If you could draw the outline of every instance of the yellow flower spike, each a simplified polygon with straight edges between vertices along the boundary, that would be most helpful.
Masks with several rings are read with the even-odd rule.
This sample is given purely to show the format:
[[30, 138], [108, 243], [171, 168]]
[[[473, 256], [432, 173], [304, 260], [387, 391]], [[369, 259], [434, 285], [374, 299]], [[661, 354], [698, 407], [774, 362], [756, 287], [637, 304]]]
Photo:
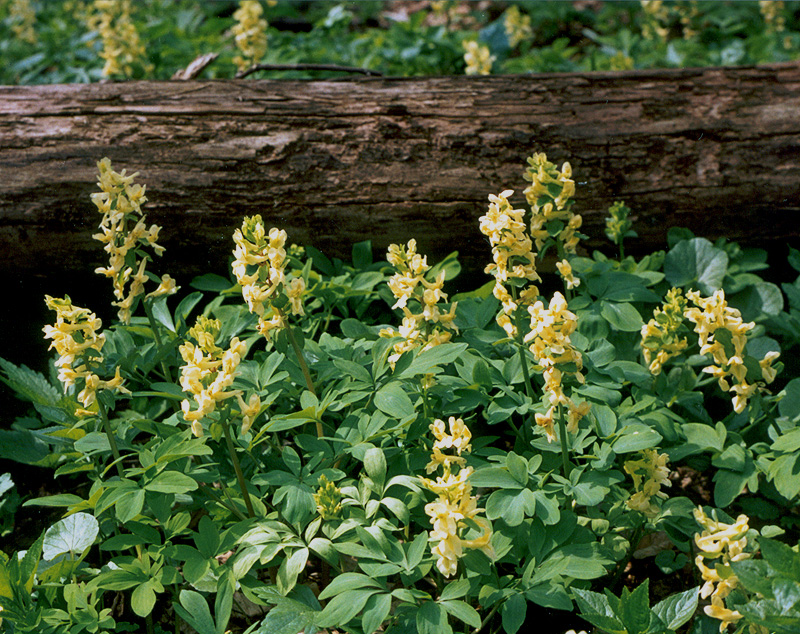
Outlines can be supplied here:
[[330, 520], [339, 518], [342, 508], [341, 502], [342, 498], [341, 490], [333, 482], [329, 481], [325, 475], [321, 475], [319, 479], [319, 487], [317, 491], [313, 496], [316, 504], [317, 511], [324, 521]]
[[[734, 393], [732, 400], [734, 411], [739, 414], [746, 409], [749, 398], [758, 391], [759, 385], [746, 383], [747, 368], [744, 362], [746, 351], [747, 333], [756, 325], [752, 322], [743, 322], [739, 311], [727, 304], [723, 290], [718, 290], [711, 297], [703, 298], [698, 291], [687, 292], [686, 296], [695, 305], [684, 310], [685, 317], [694, 323], [694, 330], [697, 335], [701, 354], [710, 355], [715, 363], [702, 370], [716, 377], [721, 390]], [[759, 363], [764, 381], [768, 383], [776, 376], [771, 364], [779, 357], [778, 352], [772, 351], [767, 353]], [[734, 354], [730, 356], [725, 346], [715, 338], [718, 330], [727, 330], [730, 334], [730, 339]]]
[[261, 410], [261, 403], [259, 395], [255, 393], [250, 396], [249, 400], [245, 403], [240, 394], [236, 394], [240, 409], [240, 414], [242, 417], [242, 422], [241, 433], [244, 434], [248, 432]]
[[[131, 16], [131, 0], [95, 0], [93, 4], [93, 13], [89, 16], [88, 27], [100, 35], [103, 47], [100, 56], [105, 62], [102, 74], [106, 77], [120, 74], [129, 77], [133, 71], [133, 65], [146, 57], [146, 52]], [[144, 64], [145, 68], [149, 70], [149, 64]]]
[[639, 511], [649, 518], [655, 517], [660, 511], [659, 507], [652, 502], [653, 497], [665, 499], [669, 496], [661, 490], [662, 486], [669, 486], [673, 484], [668, 480], [669, 472], [667, 465], [668, 457], [666, 453], [660, 454], [654, 449], [644, 449], [642, 453], [642, 458], [635, 460], [629, 460], [624, 463], [624, 471], [630, 475], [634, 483], [635, 493], [627, 500], [626, 505], [633, 510]]
[[36, 12], [31, 4], [30, 0], [12, 0], [8, 8], [8, 16], [12, 30], [17, 38], [29, 44], [35, 44], [39, 41], [34, 27], [36, 22]]
[[520, 43], [531, 37], [533, 33], [530, 16], [526, 14], [522, 14], [516, 5], [513, 5], [506, 10], [504, 17], [504, 27], [509, 42], [509, 46], [513, 49]]
[[236, 46], [241, 54], [235, 57], [233, 61], [240, 70], [244, 70], [261, 60], [267, 51], [267, 22], [263, 17], [263, 10], [258, 0], [241, 0], [238, 9], [234, 12], [233, 17], [237, 22], [232, 29]]
[[[380, 331], [380, 337], [402, 337], [403, 341], [395, 344], [387, 360], [392, 368], [402, 354], [414, 349], [426, 350], [450, 340], [452, 332], [459, 332], [453, 323], [457, 302], [452, 303], [448, 312], [442, 312], [439, 302], [447, 302], [447, 295], [441, 290], [445, 280], [445, 271], [441, 272], [433, 282], [426, 281], [425, 275], [431, 268], [427, 263], [427, 258], [416, 251], [416, 242], [413, 238], [405, 246], [393, 244], [388, 247], [387, 260], [395, 269], [395, 274], [390, 278], [388, 285], [396, 300], [393, 308], [402, 308], [404, 315], [399, 329], [387, 328]], [[409, 306], [410, 300], [419, 305], [420, 312], [413, 312]]]
[[[477, 516], [482, 510], [477, 507], [477, 497], [473, 496], [469, 478], [473, 471], [471, 467], [464, 467], [465, 459], [459, 455], [470, 450], [471, 433], [461, 419], [449, 417], [449, 435], [443, 421], [437, 418], [430, 427], [435, 437], [432, 459], [427, 468], [429, 474], [442, 466], [443, 474], [434, 479], [420, 478], [421, 483], [439, 497], [425, 506], [425, 512], [430, 518], [432, 526], [429, 537], [438, 543], [432, 548], [432, 553], [436, 558], [437, 569], [447, 578], [457, 572], [457, 564], [465, 549], [479, 549], [493, 559], [494, 553], [490, 543], [491, 526], [487, 520]], [[462, 539], [459, 534], [471, 524], [477, 526], [483, 531], [482, 535], [471, 540]], [[458, 455], [443, 454], [442, 449], [455, 449]], [[452, 467], [458, 465], [458, 473], [452, 473]]]
[[479, 44], [476, 40], [463, 41], [464, 55], [464, 60], [466, 65], [465, 74], [470, 75], [487, 75], [491, 74], [492, 65], [496, 58], [492, 55], [488, 46]]

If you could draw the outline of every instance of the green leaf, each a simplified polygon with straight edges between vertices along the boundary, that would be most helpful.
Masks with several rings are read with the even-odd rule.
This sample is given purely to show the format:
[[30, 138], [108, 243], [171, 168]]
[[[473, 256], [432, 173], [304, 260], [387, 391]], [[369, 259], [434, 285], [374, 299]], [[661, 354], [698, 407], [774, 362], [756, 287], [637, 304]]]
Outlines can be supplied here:
[[470, 478], [470, 482], [474, 487], [487, 488], [516, 489], [523, 488], [520, 483], [507, 469], [500, 467], [490, 467], [480, 468], [471, 474]]
[[170, 332], [175, 333], [176, 331], [176, 327], [173, 321], [172, 316], [167, 306], [167, 296], [162, 296], [157, 298], [153, 301], [151, 310], [155, 321], [161, 324]]
[[723, 427], [721, 438], [716, 429], [707, 424], [697, 423], [686, 423], [682, 425], [682, 429], [687, 439], [687, 443], [694, 445], [704, 450], [709, 449], [721, 452], [726, 438], [726, 433]]
[[72, 494], [55, 494], [57, 495], [47, 496], [26, 501], [22, 506], [64, 507], [68, 507], [78, 504], [83, 501], [79, 496]]
[[788, 382], [784, 389], [785, 395], [778, 403], [778, 408], [780, 415], [795, 421], [800, 415], [800, 378], [795, 378]]
[[439, 366], [454, 362], [467, 348], [469, 344], [463, 343], [444, 343], [433, 347], [417, 355], [407, 368], [398, 374], [398, 378], [409, 378], [420, 375], [432, 373]]
[[527, 609], [527, 602], [522, 594], [517, 593], [510, 596], [503, 604], [501, 608], [502, 623], [505, 631], [509, 634], [515, 634], [521, 627], [525, 620]]
[[596, 592], [575, 588], [571, 588], [577, 605], [581, 611], [582, 616], [597, 614], [609, 617], [613, 617], [614, 613], [606, 596]]
[[441, 605], [428, 601], [422, 604], [416, 615], [416, 624], [418, 634], [452, 634], [452, 629], [448, 622], [447, 613]]
[[62, 396], [58, 389], [54, 386], [41, 374], [32, 370], [24, 365], [18, 366], [0, 357], [0, 368], [2, 372], [0, 380], [16, 392], [19, 398], [34, 403], [47, 406], [55, 406]]
[[641, 316], [637, 310], [630, 304], [624, 303], [614, 303], [601, 301], [601, 315], [605, 319], [617, 330], [625, 332], [639, 332], [644, 324]]
[[115, 503], [115, 515], [120, 522], [125, 523], [133, 519], [142, 512], [145, 499], [145, 491], [140, 489], [128, 492]]
[[135, 588], [131, 596], [131, 607], [138, 616], [144, 617], [151, 613], [155, 603], [156, 595], [149, 580]]
[[28, 430], [16, 430], [10, 431], [0, 430], [0, 458], [10, 460], [24, 464], [34, 465], [48, 458], [52, 453], [47, 443], [34, 433]]
[[253, 634], [297, 634], [302, 631], [310, 634], [317, 631], [316, 621], [320, 613], [302, 602], [282, 597], [280, 601], [272, 608]]
[[207, 291], [219, 293], [228, 290], [233, 287], [233, 283], [229, 280], [216, 274], [210, 273], [195, 277], [191, 282], [189, 286], [201, 291]]
[[81, 512], [69, 516], [48, 528], [44, 536], [43, 549], [44, 560], [51, 561], [61, 554], [70, 554], [72, 558], [81, 556], [94, 542], [99, 532], [99, 522], [91, 515]]
[[320, 626], [331, 627], [344, 628], [348, 622], [355, 618], [365, 606], [370, 597], [381, 592], [376, 589], [360, 589], [356, 590], [349, 590], [335, 596], [329, 602], [322, 611], [319, 621]]
[[217, 634], [217, 629], [213, 619], [206, 599], [199, 593], [189, 590], [181, 590], [179, 597], [180, 605], [174, 604], [175, 610], [181, 617], [184, 620], [200, 634]]
[[285, 595], [295, 586], [299, 574], [305, 567], [308, 560], [309, 548], [305, 547], [296, 550], [283, 561], [278, 571], [277, 580], [278, 589]]
[[362, 615], [362, 628], [365, 634], [373, 634], [387, 618], [391, 609], [391, 604], [392, 594], [377, 594], [369, 597], [364, 607]]
[[145, 489], [152, 492], [181, 494], [198, 489], [197, 481], [181, 472], [169, 470], [170, 471], [164, 471], [159, 474], [152, 480], [145, 485]]
[[725, 508], [730, 505], [733, 501], [743, 490], [751, 474], [723, 469], [718, 469], [713, 478], [715, 483], [714, 494], [715, 505], [720, 508]]
[[788, 432], [779, 437], [772, 445], [772, 450], [775, 451], [788, 453], [792, 453], [800, 449], [800, 428], [793, 428]]
[[624, 590], [620, 601], [620, 605], [619, 609], [615, 610], [616, 615], [622, 622], [629, 634], [644, 634], [648, 629], [652, 617], [651, 616], [649, 598], [649, 580], [645, 578], [645, 581], [627, 595]]
[[661, 434], [652, 429], [647, 429], [641, 426], [634, 426], [630, 425], [625, 427], [621, 430], [621, 435], [614, 442], [612, 446], [613, 451], [618, 454], [634, 452], [644, 449], [658, 446], [662, 438]]
[[694, 238], [689, 240], [682, 241], [675, 245], [665, 257], [664, 266], [664, 271], [667, 281], [674, 286], [685, 287], [690, 286], [697, 289], [704, 295], [709, 296], [722, 287], [722, 282], [728, 268], [728, 256], [724, 251], [713, 246], [711, 242], [703, 238]]
[[357, 269], [364, 269], [370, 266], [373, 261], [372, 245], [370, 240], [366, 240], [354, 244], [352, 248], [352, 257], [353, 267]]
[[450, 614], [473, 628], [478, 628], [482, 622], [479, 614], [474, 608], [464, 601], [450, 600], [441, 600], [440, 605]]
[[512, 451], [507, 454], [506, 459], [506, 466], [509, 472], [520, 485], [524, 487], [528, 481], [528, 463], [518, 455]]
[[470, 582], [466, 579], [461, 579], [461, 580], [450, 582], [444, 589], [439, 597], [441, 601], [447, 601], [461, 598], [466, 595], [470, 588]]
[[371, 447], [365, 452], [363, 461], [367, 475], [381, 487], [385, 480], [387, 466], [385, 456], [382, 449], [375, 447]]
[[414, 415], [414, 407], [412, 402], [407, 393], [404, 391], [399, 383], [393, 382], [385, 385], [376, 392], [374, 398], [375, 406], [381, 411], [393, 417], [400, 419], [406, 418]]
[[371, 577], [360, 573], [349, 572], [345, 572], [334, 577], [330, 584], [323, 589], [318, 598], [321, 600], [325, 600], [343, 592], [368, 587], [380, 587], [379, 583]]

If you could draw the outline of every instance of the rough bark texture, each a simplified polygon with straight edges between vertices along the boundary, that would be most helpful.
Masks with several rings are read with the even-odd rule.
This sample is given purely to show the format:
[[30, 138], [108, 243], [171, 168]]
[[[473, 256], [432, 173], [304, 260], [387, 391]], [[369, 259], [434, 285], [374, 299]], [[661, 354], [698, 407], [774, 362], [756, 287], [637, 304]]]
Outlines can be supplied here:
[[488, 246], [476, 227], [488, 194], [514, 188], [516, 200], [522, 201], [524, 159], [534, 151], [545, 151], [553, 162], [571, 161], [577, 186], [575, 211], [583, 214], [589, 249], [604, 245], [603, 220], [608, 205], [620, 198], [635, 210], [635, 228], [640, 237], [628, 246], [634, 254], [664, 247], [667, 228], [683, 225], [708, 238], [724, 236], [752, 245], [778, 248], [799, 238], [800, 176], [800, 66], [773, 65], [754, 68], [723, 68], [469, 78], [353, 79], [334, 81], [272, 81], [140, 82], [66, 86], [0, 87], [0, 270], [8, 279], [59, 294], [41, 280], [67, 273], [85, 281], [104, 258], [91, 236], [100, 218], [88, 197], [95, 187], [95, 161], [108, 155], [115, 168], [141, 172], [138, 180], [148, 185], [148, 219], [163, 226], [164, 268], [185, 282], [192, 273], [222, 272], [232, 248], [231, 233], [245, 214], [261, 213], [266, 222], [286, 229], [292, 242], [315, 245], [327, 254], [347, 258], [353, 242], [371, 238], [379, 258], [389, 243], [415, 238], [431, 262], [456, 249], [469, 270], [480, 270], [489, 257]]

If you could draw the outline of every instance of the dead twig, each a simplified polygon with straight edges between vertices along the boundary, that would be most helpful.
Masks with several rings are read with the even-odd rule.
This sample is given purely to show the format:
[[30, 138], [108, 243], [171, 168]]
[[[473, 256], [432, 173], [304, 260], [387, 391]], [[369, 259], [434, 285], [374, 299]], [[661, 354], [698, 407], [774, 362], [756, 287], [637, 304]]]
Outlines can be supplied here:
[[332, 64], [299, 63], [297, 64], [256, 64], [245, 70], [237, 72], [235, 78], [242, 78], [259, 71], [327, 71], [353, 73], [363, 74], [369, 76], [382, 77], [383, 73], [369, 69], [358, 67], [354, 67]]

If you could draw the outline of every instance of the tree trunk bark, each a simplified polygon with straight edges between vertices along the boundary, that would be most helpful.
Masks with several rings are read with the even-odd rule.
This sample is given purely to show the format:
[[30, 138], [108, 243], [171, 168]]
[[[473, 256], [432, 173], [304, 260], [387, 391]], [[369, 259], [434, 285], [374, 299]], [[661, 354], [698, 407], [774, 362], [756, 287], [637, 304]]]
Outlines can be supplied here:
[[148, 221], [163, 225], [164, 265], [155, 267], [187, 282], [192, 274], [211, 271], [223, 273], [233, 246], [231, 235], [244, 215], [260, 213], [267, 223], [287, 230], [291, 242], [315, 246], [328, 255], [349, 259], [351, 244], [370, 238], [380, 258], [389, 244], [414, 238], [431, 263], [457, 249], [467, 270], [480, 271], [490, 258], [489, 246], [478, 230], [478, 218], [485, 213], [488, 194], [514, 188], [513, 202], [523, 201], [525, 157], [543, 150], [554, 163], [570, 160], [577, 186], [575, 211], [584, 215], [585, 248], [605, 248], [604, 219], [608, 206], [619, 198], [632, 208], [638, 238], [625, 246], [634, 254], [665, 247], [666, 230], [681, 225], [709, 238], [728, 237], [748, 245], [777, 248], [800, 237], [800, 65], [778, 64], [769, 66], [514, 76], [306, 81], [249, 80], [0, 87], [0, 271], [16, 279], [37, 280], [64, 273], [84, 281], [105, 258], [92, 237], [100, 218], [89, 197], [95, 190], [96, 161], [107, 155], [117, 170], [139, 171], [138, 181], [148, 185]]

